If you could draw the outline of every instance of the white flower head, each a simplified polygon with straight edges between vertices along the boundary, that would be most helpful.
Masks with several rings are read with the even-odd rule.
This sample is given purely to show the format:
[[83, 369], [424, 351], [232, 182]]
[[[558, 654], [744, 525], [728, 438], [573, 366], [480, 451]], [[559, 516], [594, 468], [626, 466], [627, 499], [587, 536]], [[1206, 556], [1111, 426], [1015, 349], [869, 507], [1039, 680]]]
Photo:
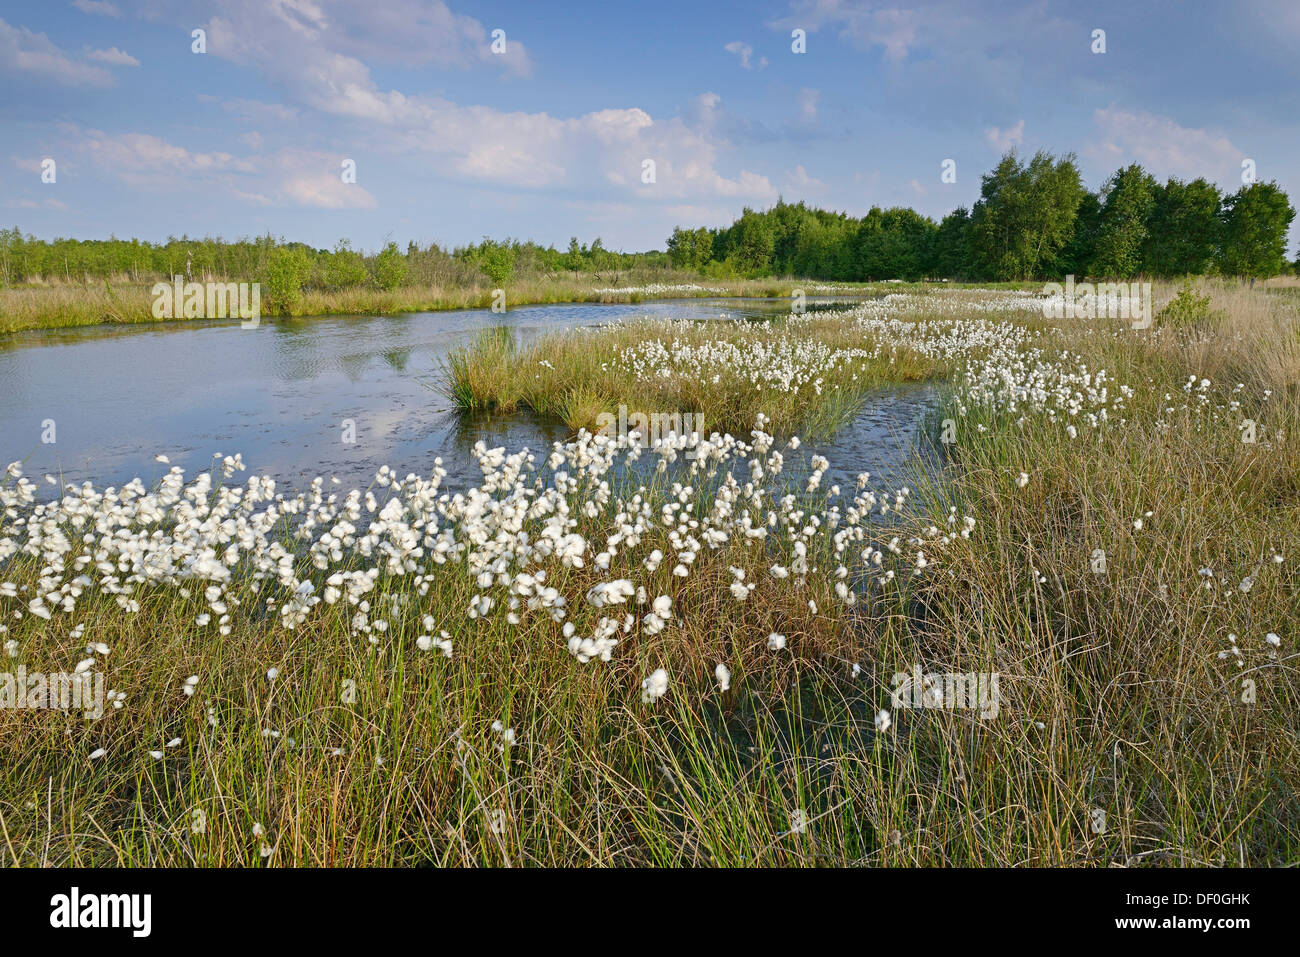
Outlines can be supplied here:
[[725, 692], [729, 690], [731, 678], [731, 672], [724, 663], [717, 663], [714, 674], [720, 691]]
[[667, 693], [669, 682], [669, 676], [665, 669], [659, 668], [642, 682], [642, 702], [646, 704], [653, 704]]

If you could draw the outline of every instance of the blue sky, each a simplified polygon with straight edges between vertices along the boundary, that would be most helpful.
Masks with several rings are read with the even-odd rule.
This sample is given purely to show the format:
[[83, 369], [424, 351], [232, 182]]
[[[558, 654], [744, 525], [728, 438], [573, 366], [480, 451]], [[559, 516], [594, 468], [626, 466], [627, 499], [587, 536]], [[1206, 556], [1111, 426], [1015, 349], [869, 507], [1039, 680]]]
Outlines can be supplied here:
[[[661, 248], [672, 227], [727, 224], [746, 206], [765, 207], [781, 196], [860, 215], [873, 205], [908, 205], [935, 218], [978, 197], [979, 178], [1007, 147], [1076, 152], [1090, 187], [1133, 160], [1160, 176], [1206, 177], [1233, 191], [1240, 185], [1243, 159], [1300, 200], [1300, 0], [1097, 2], [762, 0], [742, 3], [468, 2], [429, 0], [242, 0], [214, 3], [155, 0], [7, 0], [0, 8], [0, 221], [43, 237], [253, 235], [268, 232], [326, 247], [343, 236], [370, 250], [389, 240], [462, 244], [490, 234], [564, 245], [572, 235], [628, 250]], [[956, 183], [939, 180], [944, 159], [956, 161]], [[806, 30], [806, 53], [791, 51], [793, 29]], [[56, 161], [56, 183], [42, 183], [41, 162]], [[205, 30], [207, 53], [191, 52], [194, 29]], [[491, 52], [492, 30], [505, 30], [505, 54]], [[356, 161], [356, 183], [339, 177], [345, 159]], [[1091, 52], [1097, 29], [1105, 30], [1105, 53]], [[655, 182], [641, 182], [646, 159], [655, 161]]]

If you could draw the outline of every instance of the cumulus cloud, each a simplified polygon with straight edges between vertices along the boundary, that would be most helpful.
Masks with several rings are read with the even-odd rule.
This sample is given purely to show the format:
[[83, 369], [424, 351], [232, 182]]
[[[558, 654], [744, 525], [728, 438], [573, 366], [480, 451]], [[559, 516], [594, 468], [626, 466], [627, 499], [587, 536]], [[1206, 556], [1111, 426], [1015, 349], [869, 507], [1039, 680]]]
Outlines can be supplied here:
[[827, 27], [838, 27], [840, 36], [864, 49], [882, 47], [885, 61], [900, 62], [906, 59], [911, 49], [918, 44], [918, 31], [937, 22], [951, 22], [951, 17], [941, 10], [937, 12], [877, 6], [852, 0], [802, 0], [794, 4], [791, 15], [773, 22], [772, 26], [786, 30], [798, 27], [812, 32]]
[[88, 14], [106, 16], [115, 18], [120, 17], [120, 10], [116, 5], [108, 0], [73, 0], [72, 6], [77, 9]]
[[1014, 126], [1003, 129], [995, 126], [985, 129], [985, 136], [990, 145], [1000, 153], [1004, 153], [1011, 149], [1020, 145], [1023, 141], [1025, 122], [1022, 118]]
[[1160, 178], [1174, 176], [1186, 179], [1201, 176], [1228, 182], [1238, 175], [1245, 153], [1222, 134], [1206, 129], [1185, 127], [1168, 117], [1140, 111], [1130, 111], [1111, 107], [1094, 111], [1093, 118], [1096, 133], [1084, 155], [1091, 160], [1111, 170], [1135, 161]]
[[[392, 4], [361, 5], [345, 0], [229, 0], [214, 11], [189, 0], [158, 0], [143, 11], [147, 17], [205, 28], [208, 54], [259, 75], [275, 91], [256, 100], [201, 98], [240, 118], [243, 126], [210, 152], [179, 145], [147, 133], [78, 132], [81, 155], [124, 181], [151, 186], [191, 180], [249, 203], [337, 208], [374, 206], [376, 197], [360, 185], [338, 181], [338, 158], [364, 151], [383, 156], [387, 172], [366, 185], [390, 181], [394, 171], [509, 190], [582, 194], [594, 202], [701, 206], [721, 200], [754, 203], [775, 200], [778, 191], [767, 175], [731, 161], [729, 133], [752, 138], [764, 132], [739, 130], [714, 93], [703, 93], [683, 116], [655, 116], [635, 105], [617, 105], [572, 116], [459, 103], [438, 94], [382, 86], [371, 70], [399, 66], [481, 70], [507, 80], [531, 70], [526, 45], [507, 31], [505, 55], [492, 53], [492, 24], [453, 12], [442, 0], [394, 0]], [[130, 55], [115, 48], [94, 53], [102, 63], [126, 64]], [[321, 152], [319, 156], [277, 148], [285, 143]], [[646, 160], [654, 162], [654, 182], [643, 182]], [[753, 67], [762, 63], [751, 51], [736, 53]], [[235, 143], [244, 155], [223, 151]], [[815, 97], [802, 101], [815, 112]]]
[[[724, 49], [737, 57], [742, 68], [746, 70], [752, 69], [755, 65], [753, 58], [753, 48], [748, 44], [741, 41], [733, 41], [725, 44]], [[759, 69], [765, 68], [768, 64], [766, 57], [760, 57], [756, 64]]]
[[[720, 102], [715, 93], [697, 99], [695, 124], [679, 118], [658, 121], [638, 107], [610, 108], [572, 117], [557, 117], [545, 112], [504, 111], [484, 106], [458, 104], [442, 97], [380, 88], [365, 61], [354, 54], [375, 46], [391, 11], [356, 36], [335, 37], [343, 18], [353, 16], [350, 6], [303, 1], [294, 7], [235, 3], [209, 22], [208, 52], [256, 67], [306, 109], [349, 121], [378, 148], [393, 153], [420, 156], [433, 173], [500, 186], [527, 189], [556, 188], [587, 189], [597, 183], [650, 198], [674, 201], [696, 196], [727, 196], [757, 200], [773, 198], [777, 192], [766, 176], [743, 169], [727, 175], [717, 169], [718, 143], [711, 130], [711, 116]], [[489, 45], [485, 29], [434, 4], [440, 21], [464, 38], [482, 32], [482, 51]], [[444, 60], [470, 55], [464, 45], [442, 38]], [[650, 185], [640, 180], [645, 159], [655, 162], [656, 181]], [[405, 38], [394, 48], [401, 57]]]
[[345, 184], [341, 178], [338, 157], [309, 151], [285, 151], [275, 158], [275, 173], [271, 178], [271, 195], [266, 199], [266, 204], [304, 206], [325, 209], [374, 208], [377, 204], [374, 196], [358, 183]]
[[64, 127], [75, 138], [71, 141], [72, 149], [84, 155], [97, 167], [114, 173], [122, 179], [143, 184], [151, 184], [168, 177], [188, 178], [217, 173], [251, 173], [256, 171], [253, 163], [225, 152], [194, 152], [153, 135], [140, 133], [110, 134], [94, 129], [80, 131], [75, 127]]
[[139, 66], [141, 61], [114, 46], [106, 50], [89, 49], [86, 54], [88, 58], [116, 66]]
[[785, 173], [784, 190], [795, 195], [804, 195], [819, 192], [827, 188], [825, 183], [809, 175], [803, 165], [798, 165], [793, 169]]
[[469, 68], [483, 65], [513, 76], [528, 76], [533, 68], [526, 44], [506, 31], [504, 53], [495, 53], [490, 29], [472, 17], [454, 13], [442, 0], [394, 0], [381, 4], [359, 4], [349, 0], [285, 0], [276, 4], [259, 0], [228, 0], [206, 24], [209, 54], [255, 66], [273, 79], [291, 84], [295, 74], [306, 70], [317, 77], [351, 73], [366, 59], [415, 67]]
[[343, 183], [341, 176], [341, 156], [332, 153], [289, 148], [270, 155], [238, 156], [222, 151], [194, 151], [150, 134], [136, 133], [113, 134], [66, 124], [60, 126], [69, 152], [80, 164], [132, 186], [167, 189], [206, 190], [258, 205], [275, 206], [299, 206], [328, 209], [373, 208], [376, 204], [375, 196], [358, 183]]
[[40, 79], [72, 86], [107, 86], [113, 83], [111, 74], [105, 69], [76, 60], [49, 40], [44, 33], [35, 33], [24, 27], [15, 27], [0, 18], [0, 70], [25, 73]]

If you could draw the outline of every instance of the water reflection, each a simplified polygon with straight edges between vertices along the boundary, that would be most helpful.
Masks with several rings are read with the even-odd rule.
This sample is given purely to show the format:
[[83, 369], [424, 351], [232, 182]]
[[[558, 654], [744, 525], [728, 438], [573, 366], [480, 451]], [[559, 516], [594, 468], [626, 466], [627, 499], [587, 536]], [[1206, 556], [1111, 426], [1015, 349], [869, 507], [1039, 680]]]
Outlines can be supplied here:
[[[153, 460], [161, 452], [191, 473], [211, 467], [214, 455], [241, 452], [249, 470], [298, 487], [317, 475], [337, 477], [345, 486], [366, 485], [380, 465], [426, 475], [441, 456], [452, 487], [463, 487], [480, 477], [468, 454], [475, 442], [541, 451], [569, 435], [563, 424], [530, 414], [466, 417], [456, 412], [439, 390], [447, 351], [488, 326], [505, 322], [523, 341], [554, 329], [646, 316], [716, 319], [769, 317], [790, 308], [785, 300], [669, 300], [635, 304], [568, 304], [522, 307], [499, 316], [482, 309], [394, 316], [265, 321], [256, 329], [241, 329], [238, 321], [126, 327], [108, 326], [26, 332], [0, 337], [0, 463], [19, 459], [33, 481], [48, 472], [63, 480], [119, 484], [137, 475], [149, 482], [167, 469]], [[827, 480], [850, 488], [859, 470], [886, 481], [910, 454], [916, 423], [933, 399], [929, 388], [913, 386], [885, 391], [832, 441], [815, 447], [834, 464]], [[55, 422], [56, 443], [42, 445], [41, 432], [47, 419]], [[355, 423], [356, 443], [343, 442], [344, 420]]]

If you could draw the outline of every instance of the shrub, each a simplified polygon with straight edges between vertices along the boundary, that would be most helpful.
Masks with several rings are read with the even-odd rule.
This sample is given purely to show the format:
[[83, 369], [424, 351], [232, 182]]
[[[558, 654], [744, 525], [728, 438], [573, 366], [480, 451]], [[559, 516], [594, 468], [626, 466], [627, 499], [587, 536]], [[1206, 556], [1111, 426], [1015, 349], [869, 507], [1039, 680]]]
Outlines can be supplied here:
[[498, 243], [485, 238], [478, 249], [475, 257], [476, 263], [480, 269], [495, 286], [503, 286], [511, 277], [515, 262], [515, 250], [506, 244]]
[[377, 256], [374, 265], [374, 282], [380, 288], [386, 291], [391, 291], [403, 283], [407, 275], [407, 261], [399, 251], [395, 243], [389, 242]]
[[288, 315], [301, 299], [302, 283], [310, 273], [311, 263], [303, 249], [297, 248], [277, 247], [270, 252], [265, 276], [261, 281], [263, 292], [262, 300], [269, 314]]
[[1210, 305], [1210, 297], [1199, 295], [1189, 279], [1184, 282], [1176, 296], [1159, 312], [1157, 318], [1160, 323], [1176, 327], [1185, 327], [1205, 323], [1213, 320], [1216, 314]]
[[348, 240], [340, 240], [333, 252], [327, 256], [325, 270], [326, 284], [335, 289], [347, 288], [363, 284], [368, 278], [368, 273], [363, 259], [360, 254], [352, 250]]

